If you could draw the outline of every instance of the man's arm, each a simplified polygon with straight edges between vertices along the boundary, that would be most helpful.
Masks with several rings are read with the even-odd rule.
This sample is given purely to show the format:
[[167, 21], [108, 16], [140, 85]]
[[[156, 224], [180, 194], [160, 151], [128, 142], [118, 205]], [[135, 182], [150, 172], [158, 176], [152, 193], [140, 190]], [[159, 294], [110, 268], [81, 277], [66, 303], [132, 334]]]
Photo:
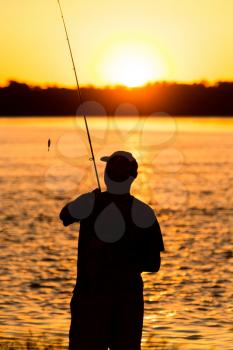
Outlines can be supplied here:
[[63, 226], [67, 226], [74, 223], [86, 218], [90, 215], [93, 209], [95, 200], [95, 196], [98, 191], [100, 190], [96, 189], [94, 191], [84, 194], [80, 196], [73, 201], [64, 206], [60, 213], [59, 217], [63, 222]]
[[148, 260], [143, 264], [141, 269], [143, 273], [144, 272], [158, 272], [160, 269], [161, 264], [161, 260], [160, 251], [157, 251], [153, 253], [153, 257], [148, 259], [149, 258], [145, 259]]
[[161, 264], [161, 260], [160, 251], [164, 251], [164, 247], [163, 240], [159, 224], [156, 217], [153, 225], [149, 228], [148, 228], [144, 234], [143, 240], [143, 244], [142, 248], [143, 252], [143, 258], [142, 271], [147, 272], [158, 272], [160, 268]]

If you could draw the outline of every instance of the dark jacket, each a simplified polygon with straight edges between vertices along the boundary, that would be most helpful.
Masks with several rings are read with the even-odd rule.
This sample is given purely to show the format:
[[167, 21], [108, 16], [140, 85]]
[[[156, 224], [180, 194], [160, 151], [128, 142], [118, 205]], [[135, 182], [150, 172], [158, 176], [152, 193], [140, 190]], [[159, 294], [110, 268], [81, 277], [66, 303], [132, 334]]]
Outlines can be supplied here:
[[69, 204], [64, 207], [60, 214], [60, 218], [65, 226], [80, 221], [80, 230], [78, 252], [77, 277], [77, 285], [86, 290], [105, 290], [119, 291], [119, 288], [123, 290], [134, 290], [142, 285], [140, 273], [144, 271], [153, 272], [157, 272], [160, 267], [160, 253], [164, 248], [162, 236], [158, 222], [151, 208], [128, 193], [121, 195], [117, 195], [106, 192], [101, 192], [94, 190], [94, 195], [90, 198], [93, 202], [85, 215], [83, 214], [79, 203], [75, 211], [75, 202]]

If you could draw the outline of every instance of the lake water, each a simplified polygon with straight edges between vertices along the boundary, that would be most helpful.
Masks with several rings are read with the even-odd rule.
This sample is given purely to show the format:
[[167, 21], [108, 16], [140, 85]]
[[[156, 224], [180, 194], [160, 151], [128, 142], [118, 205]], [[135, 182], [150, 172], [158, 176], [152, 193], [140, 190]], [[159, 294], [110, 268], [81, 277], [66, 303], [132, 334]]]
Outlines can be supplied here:
[[[233, 349], [232, 227], [233, 187], [233, 118], [205, 118], [111, 118], [89, 118], [91, 133], [101, 179], [103, 179], [103, 166], [99, 160], [100, 156], [119, 149], [127, 149], [134, 153], [139, 163], [139, 175], [132, 187], [132, 193], [152, 206], [156, 211], [163, 233], [166, 251], [163, 255], [161, 270], [156, 274], [144, 273], [145, 307], [143, 349], [149, 348], [147, 342], [149, 337], [151, 348], [155, 348], [160, 339], [166, 339], [169, 344], [180, 344], [180, 349]], [[6, 338], [23, 338], [30, 330], [35, 337], [44, 333], [59, 347], [66, 346], [70, 319], [69, 302], [75, 281], [78, 224], [65, 229], [58, 220], [59, 211], [68, 200], [97, 187], [81, 118], [0, 118], [0, 201], [1, 235], [0, 256], [1, 260], [0, 281], [1, 285], [0, 316], [0, 331], [1, 343]], [[49, 153], [47, 147], [48, 137], [53, 141]]]

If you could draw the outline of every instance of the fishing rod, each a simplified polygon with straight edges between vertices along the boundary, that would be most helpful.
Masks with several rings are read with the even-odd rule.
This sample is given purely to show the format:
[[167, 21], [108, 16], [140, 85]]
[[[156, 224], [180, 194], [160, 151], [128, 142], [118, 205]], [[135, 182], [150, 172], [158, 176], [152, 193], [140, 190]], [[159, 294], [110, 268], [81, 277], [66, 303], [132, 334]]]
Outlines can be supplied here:
[[[62, 8], [61, 4], [59, 0], [57, 0], [59, 6], [62, 19], [65, 32], [69, 50], [73, 67], [76, 83], [76, 89], [81, 106], [82, 106], [82, 99], [79, 82], [76, 68], [73, 55], [66, 24], [64, 17]], [[99, 177], [96, 164], [93, 148], [91, 138], [87, 121], [87, 118], [83, 110], [83, 115], [86, 129], [87, 135], [91, 153], [91, 159], [93, 162], [95, 173], [99, 190], [101, 191], [101, 189]]]

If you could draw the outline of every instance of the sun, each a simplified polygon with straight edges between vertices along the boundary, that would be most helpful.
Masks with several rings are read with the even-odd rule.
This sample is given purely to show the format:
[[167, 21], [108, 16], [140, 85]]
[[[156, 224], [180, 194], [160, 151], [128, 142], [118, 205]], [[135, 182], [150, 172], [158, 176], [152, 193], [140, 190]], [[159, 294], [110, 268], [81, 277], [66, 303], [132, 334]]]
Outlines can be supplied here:
[[113, 82], [123, 84], [129, 87], [134, 87], [138, 86], [143, 85], [148, 82], [152, 79], [156, 72], [156, 68], [154, 63], [151, 57], [146, 56], [144, 53], [139, 51], [133, 48], [126, 50], [121, 48], [118, 53], [116, 53], [114, 57], [110, 63], [109, 71], [109, 76]]
[[108, 46], [101, 56], [101, 74], [103, 79], [112, 85], [124, 85], [130, 88], [144, 85], [150, 82], [163, 79], [165, 75], [165, 67], [163, 59], [157, 50], [146, 42], [124, 41], [118, 41]]

